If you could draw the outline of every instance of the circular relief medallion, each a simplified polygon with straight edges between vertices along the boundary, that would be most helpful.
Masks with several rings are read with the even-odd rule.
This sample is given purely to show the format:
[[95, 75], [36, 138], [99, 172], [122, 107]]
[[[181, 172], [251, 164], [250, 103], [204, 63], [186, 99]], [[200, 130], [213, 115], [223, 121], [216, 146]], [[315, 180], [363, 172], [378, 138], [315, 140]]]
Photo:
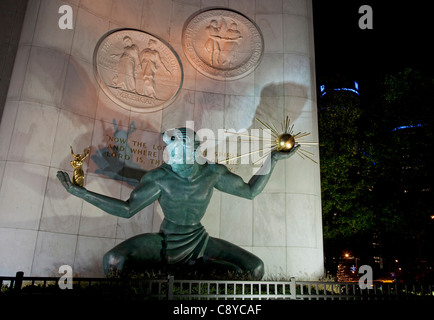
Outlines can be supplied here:
[[102, 89], [112, 101], [129, 110], [140, 112], [151, 112], [159, 110], [167, 106], [173, 101], [180, 90], [183, 80], [183, 72], [182, 65], [178, 56], [168, 43], [151, 34], [136, 29], [117, 29], [109, 32], [100, 39], [95, 48], [93, 58], [93, 64], [95, 75]]
[[184, 52], [189, 61], [199, 72], [211, 78], [219, 80], [233, 80], [241, 78], [253, 71], [260, 61], [264, 50], [264, 43], [262, 34], [258, 26], [251, 20], [239, 12], [223, 9], [209, 9], [195, 14], [185, 23], [182, 36]]

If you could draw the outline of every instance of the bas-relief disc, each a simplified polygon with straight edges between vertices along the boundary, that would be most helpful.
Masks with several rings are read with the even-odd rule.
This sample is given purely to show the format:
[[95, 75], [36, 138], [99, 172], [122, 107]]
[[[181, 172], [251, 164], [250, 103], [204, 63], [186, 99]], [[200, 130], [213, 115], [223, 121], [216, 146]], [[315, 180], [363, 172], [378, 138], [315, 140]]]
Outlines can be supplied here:
[[162, 109], [171, 103], [179, 92], [183, 81], [183, 71], [181, 62], [178, 56], [171, 46], [163, 40], [151, 34], [136, 29], [117, 29], [109, 32], [101, 38], [95, 48], [93, 58], [93, 66], [95, 75], [102, 89], [110, 99], [122, 107], [137, 112], [154, 112]]
[[258, 26], [250, 19], [238, 12], [224, 9], [209, 9], [195, 14], [185, 23], [182, 36], [184, 53], [192, 65], [201, 73], [211, 78], [219, 80], [233, 80], [241, 78], [252, 72], [261, 60], [264, 48], [264, 43], [262, 34]]

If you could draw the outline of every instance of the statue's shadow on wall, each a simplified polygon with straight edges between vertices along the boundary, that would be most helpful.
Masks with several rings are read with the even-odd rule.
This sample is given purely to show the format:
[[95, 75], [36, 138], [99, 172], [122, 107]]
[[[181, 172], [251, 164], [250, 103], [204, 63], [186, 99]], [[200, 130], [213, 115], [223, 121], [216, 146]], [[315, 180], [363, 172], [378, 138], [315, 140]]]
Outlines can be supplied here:
[[[261, 97], [259, 103], [252, 108], [244, 108], [238, 105], [232, 106], [233, 110], [229, 111], [233, 117], [246, 119], [238, 122], [238, 126], [230, 129], [241, 130], [247, 125], [249, 129], [261, 127], [259, 124], [255, 124], [257, 118], [265, 122], [274, 124], [278, 128], [287, 115], [290, 117], [291, 123], [295, 122], [306, 108], [306, 104], [308, 100], [308, 87], [292, 83], [287, 82], [283, 83], [272, 83], [264, 87], [261, 91]], [[131, 160], [132, 156], [128, 151], [132, 149], [128, 141], [131, 133], [135, 131], [135, 125], [132, 121], [127, 130], [121, 129], [116, 120], [117, 119], [113, 119], [113, 131], [104, 127], [104, 131], [114, 138], [114, 144], [97, 149], [91, 158], [97, 167], [95, 173], [126, 183], [134, 187], [137, 186], [143, 176], [147, 171]], [[229, 119], [229, 123], [236, 123]], [[185, 121], [193, 120], [185, 118]]]
[[308, 87], [290, 82], [283, 82], [279, 83], [271, 83], [265, 86], [261, 91], [261, 96], [260, 101], [256, 108], [254, 115], [252, 118], [252, 125], [250, 128], [263, 126], [255, 124], [256, 118], [261, 120], [264, 122], [274, 124], [277, 129], [280, 129], [280, 125], [284, 120], [287, 115], [290, 119], [291, 123], [294, 123], [306, 109], [309, 97]]
[[113, 119], [113, 124], [114, 128], [110, 135], [106, 135], [113, 137], [113, 142], [109, 145], [96, 150], [95, 154], [91, 156], [91, 158], [98, 168], [94, 172], [110, 178], [124, 182], [134, 187], [137, 186], [141, 178], [147, 171], [139, 166], [138, 164], [132, 161], [133, 155], [132, 157], [131, 147], [129, 144], [129, 135], [136, 130], [135, 123], [131, 122], [127, 130], [119, 128], [116, 119]]

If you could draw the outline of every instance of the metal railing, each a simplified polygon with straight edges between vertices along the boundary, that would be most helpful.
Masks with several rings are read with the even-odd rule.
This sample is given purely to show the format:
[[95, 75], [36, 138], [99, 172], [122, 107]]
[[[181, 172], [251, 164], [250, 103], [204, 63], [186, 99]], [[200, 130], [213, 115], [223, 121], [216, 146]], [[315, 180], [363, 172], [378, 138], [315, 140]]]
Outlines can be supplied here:
[[314, 300], [401, 300], [434, 299], [434, 285], [428, 284], [403, 284], [395, 282], [391, 283], [374, 282], [370, 289], [360, 289], [358, 282], [297, 281], [294, 277], [287, 281], [234, 281], [200, 280], [176, 280], [172, 275], [165, 279], [129, 279], [107, 278], [71, 278], [73, 290], [59, 289], [59, 278], [53, 277], [25, 277], [21, 271], [14, 277], [0, 277], [1, 292], [0, 297], [10, 295], [20, 296], [31, 295], [67, 295], [80, 297], [92, 295], [102, 297], [113, 297], [125, 299], [178, 300]]

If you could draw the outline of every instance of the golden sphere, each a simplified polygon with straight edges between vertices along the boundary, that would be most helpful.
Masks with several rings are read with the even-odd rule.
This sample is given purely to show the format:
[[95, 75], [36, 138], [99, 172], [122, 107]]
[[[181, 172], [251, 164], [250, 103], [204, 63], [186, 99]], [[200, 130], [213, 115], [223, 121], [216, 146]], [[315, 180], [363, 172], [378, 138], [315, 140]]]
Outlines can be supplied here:
[[293, 136], [289, 134], [285, 133], [279, 135], [276, 140], [277, 151], [282, 152], [288, 152], [293, 148], [295, 144], [295, 140]]

